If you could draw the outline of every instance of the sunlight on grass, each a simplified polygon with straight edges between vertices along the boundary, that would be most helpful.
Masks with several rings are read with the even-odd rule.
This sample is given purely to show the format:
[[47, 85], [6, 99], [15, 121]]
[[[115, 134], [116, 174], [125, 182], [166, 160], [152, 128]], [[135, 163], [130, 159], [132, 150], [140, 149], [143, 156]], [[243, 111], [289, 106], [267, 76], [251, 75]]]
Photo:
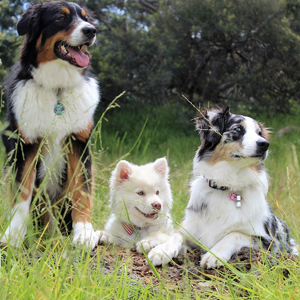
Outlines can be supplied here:
[[[37, 234], [34, 226], [30, 224], [24, 244], [17, 250], [8, 246], [1, 249], [1, 258], [0, 279], [2, 299], [192, 299], [296, 299], [300, 297], [300, 280], [298, 263], [289, 259], [283, 260], [274, 258], [275, 264], [271, 266], [266, 255], [262, 254], [261, 261], [252, 264], [251, 270], [247, 272], [238, 267], [227, 264], [230, 273], [221, 274], [217, 276], [200, 273], [191, 280], [190, 276], [194, 265], [182, 270], [184, 280], [179, 284], [168, 280], [168, 266], [156, 269], [160, 272], [148, 282], [135, 278], [131, 272], [131, 257], [120, 261], [116, 252], [116, 261], [109, 265], [105, 262], [105, 252], [100, 252], [98, 247], [92, 257], [79, 247], [72, 246], [70, 237], [64, 237], [56, 231], [52, 232], [42, 229]], [[170, 169], [170, 181], [174, 200], [172, 215], [175, 223], [179, 224], [189, 199], [189, 183], [191, 178], [192, 160], [200, 142], [191, 120], [195, 111], [191, 110], [190, 117], [186, 117], [186, 111], [179, 107], [168, 106], [157, 108], [136, 109], [132, 107], [122, 108], [115, 104], [112, 110], [108, 111], [95, 128], [92, 146], [94, 150], [94, 166], [95, 182], [93, 218], [93, 226], [97, 229], [102, 229], [109, 215], [109, 179], [112, 171], [119, 160], [125, 158], [138, 165], [144, 164], [164, 155], [168, 158]], [[263, 116], [254, 116], [273, 129], [274, 134], [271, 140], [270, 153], [266, 163], [270, 176], [270, 185], [268, 199], [274, 212], [288, 224], [297, 241], [300, 242], [300, 220], [299, 216], [300, 206], [300, 184], [299, 180], [300, 140], [298, 132], [292, 132], [280, 137], [274, 135], [281, 127], [300, 124], [296, 115], [286, 118], [270, 119]], [[0, 204], [1, 218], [0, 229], [2, 233], [8, 225], [7, 182], [1, 179], [1, 199]], [[2, 163], [4, 163], [4, 150], [1, 144], [0, 151]]]

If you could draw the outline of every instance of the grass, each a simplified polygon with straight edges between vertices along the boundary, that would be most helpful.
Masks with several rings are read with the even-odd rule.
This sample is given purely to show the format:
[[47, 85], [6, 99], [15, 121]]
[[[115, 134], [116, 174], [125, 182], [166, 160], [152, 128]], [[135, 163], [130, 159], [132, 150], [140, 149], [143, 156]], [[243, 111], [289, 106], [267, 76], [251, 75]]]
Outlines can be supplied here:
[[[41, 232], [42, 239], [30, 225], [25, 243], [17, 250], [8, 247], [2, 251], [0, 274], [1, 293], [0, 299], [191, 299], [191, 295], [196, 299], [300, 299], [300, 286], [299, 265], [291, 260], [283, 261], [272, 267], [258, 263], [249, 274], [231, 267], [233, 274], [218, 278], [214, 277], [207, 281], [204, 277], [191, 281], [187, 277], [178, 288], [161, 275], [159, 284], [155, 285], [150, 281], [146, 287], [143, 282], [127, 275], [130, 269], [130, 258], [125, 261], [116, 261], [112, 272], [107, 273], [101, 263], [104, 253], [98, 252], [93, 259], [78, 247], [73, 247], [70, 238], [63, 238], [57, 233]], [[93, 222], [95, 229], [102, 229], [109, 215], [108, 198], [108, 181], [112, 170], [120, 158], [125, 159], [136, 164], [143, 164], [160, 157], [167, 156], [170, 168], [170, 179], [174, 201], [172, 216], [176, 222], [181, 222], [189, 197], [189, 182], [191, 178], [192, 160], [200, 141], [191, 120], [197, 112], [190, 106], [166, 106], [158, 108], [119, 107], [114, 103], [97, 127], [93, 141], [95, 169], [95, 183]], [[288, 223], [296, 240], [300, 242], [300, 219], [298, 215], [300, 208], [300, 184], [299, 180], [300, 138], [299, 133], [294, 131], [280, 138], [275, 134], [280, 128], [291, 125], [300, 125], [297, 115], [270, 118], [266, 116], [259, 115], [254, 117], [271, 127], [273, 132], [269, 157], [266, 162], [270, 175], [270, 186], [268, 197], [271, 206], [277, 215]], [[2, 233], [8, 225], [7, 216], [7, 184], [2, 180], [0, 205], [1, 219], [0, 229]], [[0, 151], [2, 163], [5, 159], [2, 145]], [[289, 273], [289, 277], [284, 276], [286, 269]], [[123, 103], [120, 98], [117, 103]], [[99, 112], [99, 119], [103, 112]]]

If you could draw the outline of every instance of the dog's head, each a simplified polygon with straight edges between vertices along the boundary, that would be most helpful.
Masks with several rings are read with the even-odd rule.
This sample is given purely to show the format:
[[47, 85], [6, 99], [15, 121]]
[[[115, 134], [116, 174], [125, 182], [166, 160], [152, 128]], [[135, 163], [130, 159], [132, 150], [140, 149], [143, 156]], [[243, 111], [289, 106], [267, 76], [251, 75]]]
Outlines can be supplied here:
[[35, 67], [43, 63], [59, 59], [64, 61], [78, 68], [84, 68], [89, 65], [90, 55], [86, 48], [95, 42], [96, 36], [96, 30], [92, 23], [92, 19], [90, 13], [75, 3], [60, 1], [49, 2], [47, 2], [30, 6], [22, 16], [17, 25], [17, 30], [20, 36], [27, 35], [21, 53], [21, 64], [29, 64]]
[[262, 124], [249, 117], [231, 114], [228, 106], [226, 109], [218, 109], [204, 110], [196, 120], [196, 127], [200, 132], [202, 143], [197, 153], [199, 161], [203, 160], [212, 165], [222, 161], [234, 162], [243, 160], [251, 164], [249, 165], [258, 163], [262, 161], [267, 157], [269, 145], [269, 132]]
[[112, 174], [111, 181], [111, 206], [114, 213], [119, 214], [122, 218], [126, 217], [126, 210], [127, 210], [129, 218], [134, 224], [142, 227], [153, 222], [156, 222], [159, 217], [168, 213], [171, 207], [172, 198], [168, 177], [169, 170], [166, 158], [161, 158], [152, 163], [141, 166], [137, 166], [122, 159], [118, 164]]

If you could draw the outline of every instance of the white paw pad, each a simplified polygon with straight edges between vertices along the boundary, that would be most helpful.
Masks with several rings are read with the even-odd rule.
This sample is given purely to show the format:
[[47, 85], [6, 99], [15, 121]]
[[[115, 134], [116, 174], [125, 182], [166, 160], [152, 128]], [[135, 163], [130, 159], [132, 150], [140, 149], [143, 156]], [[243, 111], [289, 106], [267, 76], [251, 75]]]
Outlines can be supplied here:
[[103, 243], [106, 244], [113, 244], [115, 242], [115, 238], [110, 234], [104, 231], [99, 231], [100, 235], [99, 244]]
[[221, 257], [219, 258], [223, 259], [221, 256], [216, 253], [215, 254], [216, 256], [208, 252], [202, 257], [200, 264], [202, 268], [203, 267], [208, 269], [213, 268], [222, 265], [224, 264], [216, 257]]
[[94, 231], [93, 227], [91, 223], [87, 223], [79, 222], [73, 225], [74, 230], [74, 234], [72, 242], [74, 244], [80, 245], [84, 245], [85, 246], [87, 250], [93, 249], [97, 245], [100, 238], [101, 232], [99, 231]]
[[173, 250], [165, 244], [162, 244], [152, 249], [148, 255], [148, 257], [151, 262], [154, 266], [163, 265], [164, 265], [170, 262], [173, 257], [177, 257], [178, 253], [178, 251], [177, 250]]
[[144, 239], [146, 240], [142, 240], [136, 244], [136, 249], [138, 253], [143, 253], [143, 251], [147, 253], [153, 248], [157, 246], [158, 245], [158, 241], [150, 239]]

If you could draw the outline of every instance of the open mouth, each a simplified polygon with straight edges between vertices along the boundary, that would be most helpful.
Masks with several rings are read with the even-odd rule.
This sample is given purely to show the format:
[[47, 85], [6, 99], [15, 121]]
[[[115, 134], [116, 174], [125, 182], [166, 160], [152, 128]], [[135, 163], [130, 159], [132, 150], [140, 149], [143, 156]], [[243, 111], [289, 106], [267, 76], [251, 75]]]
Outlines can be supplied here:
[[60, 41], [55, 44], [54, 51], [57, 57], [63, 60], [67, 61], [72, 65], [76, 66], [77, 67], [84, 68], [88, 66], [89, 65], [89, 61], [90, 59], [88, 54], [84, 53], [88, 44], [85, 44], [77, 46], [72, 46], [62, 41]]
[[158, 211], [153, 211], [149, 214], [144, 213], [136, 207], [135, 207], [137, 210], [147, 218], [154, 219], [158, 218]]

